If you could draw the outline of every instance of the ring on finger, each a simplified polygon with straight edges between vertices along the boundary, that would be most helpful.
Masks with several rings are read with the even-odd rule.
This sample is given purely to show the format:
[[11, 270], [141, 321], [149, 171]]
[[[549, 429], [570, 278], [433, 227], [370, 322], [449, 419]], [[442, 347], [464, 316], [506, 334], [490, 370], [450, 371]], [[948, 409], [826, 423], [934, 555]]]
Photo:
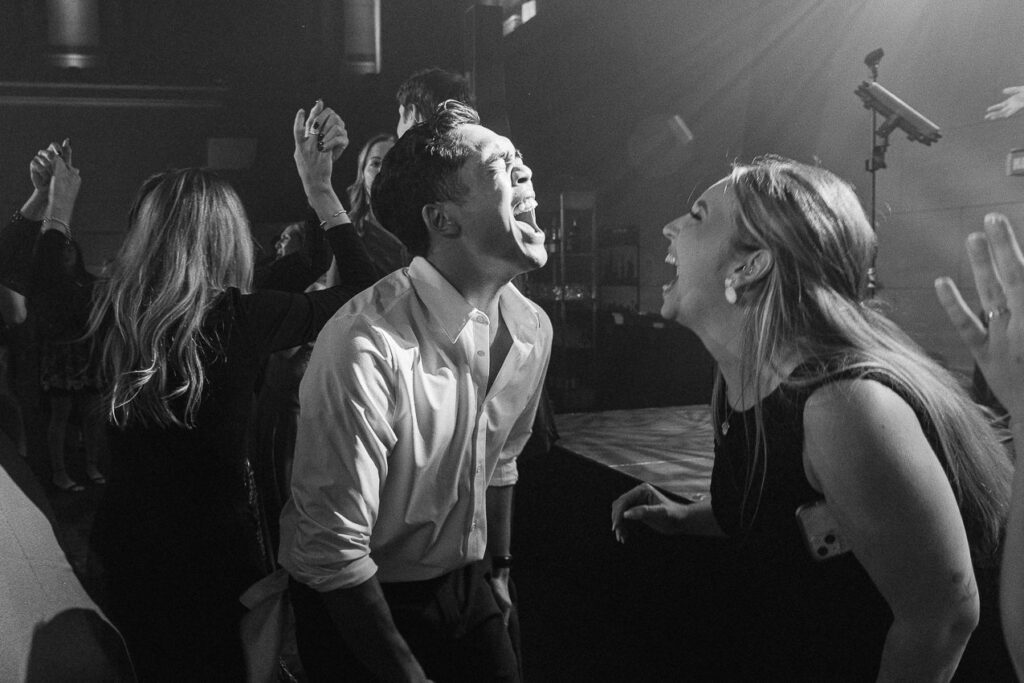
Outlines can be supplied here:
[[995, 319], [1010, 314], [1008, 309], [1005, 305], [1001, 305], [993, 309], [990, 309], [985, 312], [986, 321], [990, 323]]

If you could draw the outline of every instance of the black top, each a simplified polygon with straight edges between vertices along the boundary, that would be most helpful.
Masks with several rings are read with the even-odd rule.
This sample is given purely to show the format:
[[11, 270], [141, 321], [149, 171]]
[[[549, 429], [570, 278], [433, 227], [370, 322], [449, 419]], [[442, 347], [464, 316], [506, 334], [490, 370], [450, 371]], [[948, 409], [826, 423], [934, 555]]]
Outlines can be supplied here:
[[[248, 457], [248, 440], [255, 378], [267, 354], [314, 340], [322, 326], [344, 302], [376, 280], [376, 272], [351, 223], [329, 229], [326, 234], [345, 284], [306, 295], [262, 290], [248, 295], [231, 288], [222, 294], [205, 318], [202, 332], [211, 341], [201, 353], [207, 378], [195, 428], [148, 428], [137, 425], [109, 430], [111, 460], [108, 485], [93, 526], [92, 544], [105, 578], [105, 608], [124, 634], [142, 680], [244, 680], [244, 668], [238, 632], [241, 593], [272, 566], [262, 546], [255, 487]], [[31, 285], [30, 258], [41, 224], [18, 215], [0, 234], [0, 281], [16, 291], [26, 291]], [[310, 271], [303, 288], [320, 274]]]
[[242, 678], [238, 623], [242, 610], [237, 597], [273, 567], [260, 530], [257, 495], [248, 454], [254, 382], [268, 354], [314, 340], [323, 324], [352, 296], [374, 282], [375, 272], [350, 223], [328, 230], [329, 240], [346, 284], [308, 294], [262, 291], [246, 295], [230, 288], [219, 299], [204, 321], [203, 332], [212, 342], [203, 355], [206, 383], [194, 429], [133, 427], [109, 430], [111, 461], [108, 486], [93, 528], [93, 546], [106, 571], [112, 616], [124, 632], [140, 666], [148, 675], [174, 678], [184, 676], [222, 680]]
[[[755, 481], [763, 474], [763, 489], [758, 499], [756, 483], [744, 509], [743, 504], [748, 459], [753, 452], [756, 435], [754, 409], [730, 414], [727, 435], [718, 434], [711, 485], [712, 507], [719, 526], [739, 547], [743, 559], [731, 597], [736, 600], [738, 653], [746, 654], [752, 676], [790, 680], [874, 680], [893, 613], [858, 560], [850, 552], [824, 560], [814, 559], [806, 544], [795, 514], [800, 506], [823, 499], [808, 483], [803, 469], [804, 407], [809, 395], [823, 384], [799, 388], [782, 385], [762, 401], [766, 462]], [[970, 680], [967, 669], [980, 658], [996, 681], [1010, 671], [999, 633], [998, 616], [988, 605], [995, 602], [996, 575], [990, 570], [975, 568], [983, 603], [983, 623], [973, 637], [958, 674]], [[922, 428], [936, 453], [943, 452], [929, 421], [919, 412]], [[887, 386], [906, 398], [896, 381], [879, 373], [866, 376]], [[718, 415], [729, 415], [723, 396]], [[825, 382], [851, 378], [840, 374]]]

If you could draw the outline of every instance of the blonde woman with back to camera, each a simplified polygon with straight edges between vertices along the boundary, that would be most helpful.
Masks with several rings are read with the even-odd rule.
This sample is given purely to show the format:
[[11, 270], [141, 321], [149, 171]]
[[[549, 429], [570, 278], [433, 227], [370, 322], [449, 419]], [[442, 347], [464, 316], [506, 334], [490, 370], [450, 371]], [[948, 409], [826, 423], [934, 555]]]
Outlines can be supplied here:
[[348, 143], [341, 118], [319, 102], [308, 115], [300, 109], [294, 123], [295, 161], [310, 205], [317, 213], [345, 280], [343, 285], [310, 293], [252, 291], [253, 247], [249, 224], [238, 196], [227, 183], [206, 170], [188, 169], [157, 174], [144, 182], [131, 209], [128, 234], [105, 279], [97, 285], [91, 320], [110, 423], [111, 471], [108, 490], [95, 519], [92, 542], [103, 568], [109, 615], [124, 634], [141, 680], [245, 680], [246, 672], [239, 631], [242, 592], [274, 567], [260, 532], [248, 448], [252, 394], [260, 367], [271, 352], [313, 341], [322, 326], [343, 303], [374, 280], [372, 267], [330, 183], [332, 151]]

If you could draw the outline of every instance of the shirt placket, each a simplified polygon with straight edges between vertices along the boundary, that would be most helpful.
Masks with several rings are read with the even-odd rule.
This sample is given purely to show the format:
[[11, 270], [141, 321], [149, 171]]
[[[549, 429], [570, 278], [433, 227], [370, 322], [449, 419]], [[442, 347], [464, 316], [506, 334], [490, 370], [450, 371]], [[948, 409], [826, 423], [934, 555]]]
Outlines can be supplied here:
[[485, 407], [487, 384], [489, 372], [489, 320], [484, 313], [477, 311], [471, 317], [473, 334], [472, 338], [471, 361], [472, 373], [476, 394], [472, 458], [472, 490], [473, 510], [470, 522], [468, 550], [471, 557], [482, 556], [485, 550], [486, 532], [486, 492], [485, 469], [487, 434], [487, 417]]

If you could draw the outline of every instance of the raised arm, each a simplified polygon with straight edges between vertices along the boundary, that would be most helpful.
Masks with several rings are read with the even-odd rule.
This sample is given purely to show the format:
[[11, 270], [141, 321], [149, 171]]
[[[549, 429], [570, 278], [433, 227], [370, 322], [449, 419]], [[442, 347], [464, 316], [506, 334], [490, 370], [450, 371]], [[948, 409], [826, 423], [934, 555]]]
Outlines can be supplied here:
[[[984, 233], [973, 233], [967, 239], [967, 251], [982, 306], [989, 320], [987, 328], [976, 317], [951, 279], [944, 277], [935, 281], [937, 295], [963, 342], [968, 347], [995, 395], [1010, 414], [1010, 423], [1018, 464], [1024, 441], [1024, 258], [1006, 216], [990, 214], [985, 217]], [[1010, 507], [1003, 548], [1000, 594], [1001, 617], [1009, 651], [1019, 678], [1024, 679], [1024, 468], [1018, 465], [1015, 470]]]
[[331, 182], [333, 160], [348, 146], [348, 137], [343, 120], [335, 112], [318, 101], [308, 115], [301, 109], [297, 112], [293, 125], [293, 135], [295, 144], [294, 159], [309, 204], [319, 220], [319, 228], [325, 230], [337, 263], [340, 284], [360, 289], [370, 286], [378, 279], [376, 270], [367, 252], [355, 232], [346, 210], [335, 192]]
[[979, 600], [966, 532], [952, 488], [911, 407], [900, 396], [880, 383], [867, 380], [849, 380], [826, 385], [813, 393], [805, 406], [804, 467], [811, 485], [822, 493], [842, 535], [892, 610], [894, 620], [887, 634], [878, 676], [881, 681], [945, 681], [951, 679], [979, 617]]
[[5, 303], [11, 306], [9, 312], [15, 320], [19, 317], [18, 310], [24, 308], [24, 296], [28, 294], [31, 285], [35, 243], [40, 233], [40, 227], [48, 227], [49, 223], [42, 223], [48, 214], [50, 203], [54, 198], [65, 206], [58, 211], [70, 215], [78, 189], [77, 184], [70, 184], [66, 181], [77, 179], [77, 171], [69, 171], [66, 166], [56, 188], [51, 187], [55, 160], [65, 153], [70, 160], [71, 148], [66, 139], [62, 145], [51, 143], [46, 149], [40, 150], [30, 162], [29, 171], [33, 190], [29, 197], [12, 219], [0, 232], [0, 283], [12, 292], [12, 296], [5, 295]]

